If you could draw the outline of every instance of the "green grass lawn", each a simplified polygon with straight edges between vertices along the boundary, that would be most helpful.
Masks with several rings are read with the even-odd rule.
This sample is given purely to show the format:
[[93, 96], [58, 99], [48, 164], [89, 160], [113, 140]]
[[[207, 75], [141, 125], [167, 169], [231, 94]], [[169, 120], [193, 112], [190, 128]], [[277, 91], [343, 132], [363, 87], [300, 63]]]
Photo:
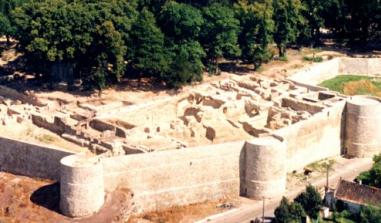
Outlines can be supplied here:
[[340, 75], [328, 80], [323, 81], [319, 86], [325, 87], [331, 90], [339, 92], [343, 94], [350, 95], [369, 95], [381, 97], [381, 79], [379, 78], [363, 76], [355, 75]]

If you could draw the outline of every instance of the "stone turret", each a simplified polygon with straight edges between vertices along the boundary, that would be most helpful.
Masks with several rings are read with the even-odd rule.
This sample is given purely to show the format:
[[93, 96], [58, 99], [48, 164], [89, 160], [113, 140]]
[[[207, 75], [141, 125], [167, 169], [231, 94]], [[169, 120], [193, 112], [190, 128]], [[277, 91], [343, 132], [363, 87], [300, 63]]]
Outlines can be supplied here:
[[285, 142], [283, 142], [279, 139], [272, 137], [265, 137], [252, 140], [246, 143], [245, 147], [246, 151], [245, 172], [245, 186], [246, 196], [253, 199], [272, 198], [279, 197], [283, 195], [286, 189], [286, 169], [285, 165], [286, 155], [286, 149]]
[[103, 177], [103, 168], [101, 162], [95, 157], [88, 157], [84, 155], [71, 155], [61, 159], [60, 180], [60, 208], [63, 214], [70, 217], [82, 217], [89, 216], [95, 213], [103, 206], [105, 197]]
[[352, 157], [370, 157], [381, 152], [381, 104], [379, 99], [374, 97], [364, 96], [354, 96], [347, 100], [347, 106], [345, 136], [345, 145], [347, 154]]

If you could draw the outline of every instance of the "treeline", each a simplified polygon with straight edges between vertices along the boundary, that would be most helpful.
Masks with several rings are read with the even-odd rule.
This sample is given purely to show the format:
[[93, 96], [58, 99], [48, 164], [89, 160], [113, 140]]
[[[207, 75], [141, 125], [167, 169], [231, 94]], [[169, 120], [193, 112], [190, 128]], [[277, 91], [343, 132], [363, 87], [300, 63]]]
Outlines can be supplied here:
[[381, 7], [378, 0], [248, 0], [129, 0], [0, 0], [0, 35], [16, 39], [18, 48], [26, 57], [35, 70], [47, 77], [65, 76], [80, 78], [86, 85], [101, 88], [131, 74], [143, 75], [159, 79], [171, 87], [178, 87], [184, 84], [201, 80], [203, 72], [219, 73], [218, 64], [223, 58], [237, 60], [254, 64], [255, 69], [273, 58], [274, 54], [270, 48], [275, 42], [280, 57], [286, 57], [286, 50], [290, 45], [301, 46], [316, 46], [320, 45], [322, 28], [328, 28], [340, 41], [352, 43], [360, 41], [365, 42], [379, 37], [381, 30]]

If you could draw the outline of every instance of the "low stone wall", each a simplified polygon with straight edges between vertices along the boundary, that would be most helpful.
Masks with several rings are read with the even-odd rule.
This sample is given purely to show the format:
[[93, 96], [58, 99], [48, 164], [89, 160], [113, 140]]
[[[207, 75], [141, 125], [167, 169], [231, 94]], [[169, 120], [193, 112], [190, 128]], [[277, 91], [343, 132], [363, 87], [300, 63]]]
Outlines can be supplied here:
[[137, 212], [146, 211], [152, 211], [179, 205], [184, 205], [232, 196], [238, 196], [240, 192], [240, 178], [242, 174], [240, 169], [242, 160], [242, 152], [245, 143], [242, 141], [209, 146], [186, 149], [156, 152], [103, 159], [105, 190], [112, 191], [118, 186], [128, 188], [133, 191], [135, 206]]
[[294, 81], [293, 82], [304, 84], [311, 86], [315, 86], [319, 84], [325, 80], [330, 79], [338, 75], [341, 62], [341, 58], [337, 58], [324, 62], [315, 64], [305, 69], [303, 69], [297, 72], [287, 79]]
[[288, 79], [303, 86], [311, 88], [314, 90], [318, 89], [317, 85], [324, 81], [335, 77], [339, 75], [349, 75], [347, 74], [370, 76], [381, 76], [381, 58], [352, 58], [344, 57], [342, 58], [337, 58], [327, 61], [320, 63], [315, 64], [307, 68], [297, 72], [289, 77]]
[[287, 163], [286, 165], [288, 173], [294, 170], [300, 169], [309, 164], [323, 159], [340, 155], [343, 142], [344, 124], [343, 118], [345, 118], [344, 114], [346, 101], [336, 103], [333, 107], [324, 109], [323, 111], [315, 114], [307, 120], [301, 121], [290, 126], [275, 131], [274, 134], [283, 137], [287, 143]]
[[60, 159], [73, 153], [60, 150], [46, 146], [38, 145], [33, 144], [16, 140], [0, 137], [0, 170], [16, 174], [49, 179], [59, 180], [60, 176]]
[[341, 58], [340, 60], [339, 73], [342, 74], [352, 74], [370, 76], [381, 76], [381, 59], [379, 58]]

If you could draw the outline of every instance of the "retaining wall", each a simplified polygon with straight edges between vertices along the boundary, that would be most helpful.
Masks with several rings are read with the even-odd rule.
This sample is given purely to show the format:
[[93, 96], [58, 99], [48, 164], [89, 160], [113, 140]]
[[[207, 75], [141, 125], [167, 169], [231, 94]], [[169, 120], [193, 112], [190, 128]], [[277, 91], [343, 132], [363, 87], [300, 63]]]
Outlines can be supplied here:
[[42, 145], [38, 145], [26, 142], [0, 137], [0, 170], [16, 174], [49, 179], [59, 180], [60, 176], [60, 159], [66, 156], [73, 154], [72, 152], [69, 152]]
[[283, 137], [287, 143], [287, 156], [286, 167], [288, 172], [295, 170], [300, 169], [309, 164], [323, 159], [340, 155], [343, 142], [345, 106], [346, 102], [343, 101], [335, 103], [333, 107], [326, 108], [321, 112], [315, 114], [307, 120], [304, 120], [287, 127], [275, 131], [274, 134]]
[[348, 58], [345, 57], [341, 58], [335, 58], [331, 60], [320, 63], [315, 64], [307, 68], [297, 72], [289, 77], [288, 79], [301, 85], [309, 87], [315, 87], [315, 91], [317, 86], [317, 85], [324, 81], [335, 77], [339, 75], [349, 75], [347, 74], [370, 76], [381, 76], [381, 58]]
[[330, 79], [338, 75], [341, 62], [341, 58], [334, 58], [334, 59], [324, 62], [315, 64], [305, 69], [303, 69], [297, 72], [288, 78], [288, 79], [293, 81], [297, 83], [305, 84], [311, 86], [315, 86], [319, 84], [325, 80]]
[[103, 160], [105, 189], [109, 191], [114, 189], [118, 186], [129, 188], [133, 191], [136, 212], [157, 210], [169, 207], [194, 203], [218, 199], [231, 196], [238, 196], [240, 192], [240, 178], [243, 165], [241, 165], [243, 154], [244, 141], [186, 149], [157, 152], [110, 158]]
[[344, 74], [352, 74], [368, 76], [381, 76], [381, 59], [379, 58], [370, 58], [366, 59], [362, 58], [341, 58], [340, 60], [339, 73]]

